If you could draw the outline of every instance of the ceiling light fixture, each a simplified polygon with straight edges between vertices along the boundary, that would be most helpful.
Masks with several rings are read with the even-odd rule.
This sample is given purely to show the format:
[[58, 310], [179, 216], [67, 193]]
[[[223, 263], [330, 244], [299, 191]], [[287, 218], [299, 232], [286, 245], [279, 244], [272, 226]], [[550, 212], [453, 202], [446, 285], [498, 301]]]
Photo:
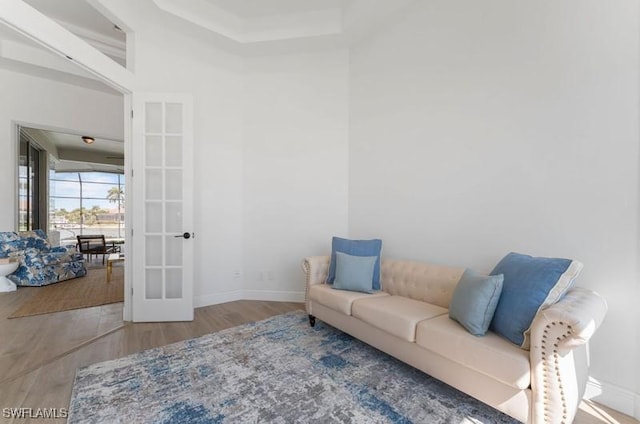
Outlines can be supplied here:
[[83, 136], [81, 137], [84, 142], [84, 143], [89, 144], [89, 145], [94, 143], [95, 139], [95, 138], [88, 136]]

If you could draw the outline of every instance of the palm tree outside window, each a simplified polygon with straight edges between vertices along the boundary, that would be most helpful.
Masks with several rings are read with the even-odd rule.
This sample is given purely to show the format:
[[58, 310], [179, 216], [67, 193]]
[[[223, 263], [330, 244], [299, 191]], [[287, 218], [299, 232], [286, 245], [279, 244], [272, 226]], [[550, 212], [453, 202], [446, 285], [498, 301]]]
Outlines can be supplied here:
[[124, 174], [101, 172], [57, 172], [52, 170], [50, 174], [50, 199], [49, 203], [50, 229], [60, 232], [61, 242], [74, 243], [77, 235], [98, 234], [104, 234], [107, 239], [124, 239], [124, 203], [125, 183]]

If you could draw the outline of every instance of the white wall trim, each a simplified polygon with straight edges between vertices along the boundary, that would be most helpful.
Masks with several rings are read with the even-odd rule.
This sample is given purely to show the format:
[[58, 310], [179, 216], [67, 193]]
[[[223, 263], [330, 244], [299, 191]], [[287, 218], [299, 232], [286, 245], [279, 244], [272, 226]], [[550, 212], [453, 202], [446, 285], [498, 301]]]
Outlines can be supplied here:
[[[131, 111], [133, 107], [132, 102], [132, 95], [126, 92], [123, 96], [124, 107], [123, 108], [124, 131], [123, 135], [124, 141], [124, 165], [125, 179], [132, 175], [132, 153], [133, 149], [132, 136], [132, 126]], [[133, 277], [133, 268], [130, 260], [133, 255], [129, 254], [129, 260], [124, 262], [125, 267], [124, 272], [125, 272], [124, 283], [125, 291], [124, 296], [123, 321], [132, 321], [133, 317], [133, 303], [132, 299]], [[132, 240], [133, 233], [131, 229], [133, 228], [133, 201], [128, 195], [125, 199], [125, 240], [129, 246], [133, 246]]]
[[235, 290], [224, 292], [201, 295], [194, 298], [194, 307], [201, 307], [240, 300], [256, 300], [269, 301], [292, 302], [304, 302], [304, 292], [290, 291], [256, 290]]
[[285, 302], [304, 302], [305, 295], [304, 291], [283, 291], [261, 290], [243, 290], [243, 299], [248, 300], [278, 301]]
[[586, 387], [584, 399], [592, 400], [606, 406], [630, 416], [640, 420], [640, 395], [631, 391], [606, 382], [600, 381], [590, 377]]
[[201, 307], [241, 300], [243, 299], [242, 294], [242, 290], [235, 290], [226, 292], [214, 293], [196, 296], [194, 298], [194, 307]]

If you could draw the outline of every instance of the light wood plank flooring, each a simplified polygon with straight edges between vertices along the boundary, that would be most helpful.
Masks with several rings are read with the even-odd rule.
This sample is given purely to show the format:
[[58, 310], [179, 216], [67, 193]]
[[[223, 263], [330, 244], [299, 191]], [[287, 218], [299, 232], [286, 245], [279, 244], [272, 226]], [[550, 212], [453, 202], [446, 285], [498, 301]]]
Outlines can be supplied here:
[[[122, 322], [122, 303], [10, 320], [6, 318], [24, 301], [24, 294], [19, 290], [13, 293], [0, 293], [0, 408], [68, 408], [75, 371], [79, 367], [124, 356], [136, 352], [199, 336], [249, 322], [296, 310], [303, 310], [303, 304], [281, 302], [239, 301], [196, 309], [194, 322], [184, 323], [165, 323], [131, 324]], [[630, 424], [639, 422], [629, 417], [591, 402], [583, 402], [575, 423], [582, 424], [606, 423], [611, 424]], [[0, 411], [0, 423], [31, 423], [28, 419], [10, 420], [2, 417]], [[52, 423], [64, 423], [63, 419], [45, 421]]]

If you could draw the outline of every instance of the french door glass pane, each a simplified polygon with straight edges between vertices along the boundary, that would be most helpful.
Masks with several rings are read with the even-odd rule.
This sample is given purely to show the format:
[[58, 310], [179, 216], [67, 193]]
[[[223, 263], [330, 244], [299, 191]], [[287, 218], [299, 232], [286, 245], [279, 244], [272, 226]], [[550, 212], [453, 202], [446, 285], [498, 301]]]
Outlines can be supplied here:
[[162, 158], [163, 150], [162, 141], [162, 137], [154, 135], [152, 136], [147, 136], [145, 139], [145, 154], [146, 166], [150, 166], [155, 167], [162, 166], [163, 161]]
[[182, 237], [176, 237], [172, 235], [166, 237], [166, 266], [181, 266], [183, 262], [182, 259], [182, 251], [184, 240]]
[[145, 264], [148, 266], [163, 266], [163, 250], [162, 241], [163, 241], [161, 236], [149, 236], [149, 234], [146, 238], [145, 247], [146, 253]]
[[145, 119], [146, 129], [145, 127], [147, 133], [161, 133], [163, 128], [162, 121], [162, 103], [146, 103], [146, 121]]
[[165, 200], [182, 200], [182, 170], [169, 169], [165, 171], [166, 175], [166, 187]]
[[147, 269], [145, 275], [145, 299], [162, 299], [162, 269]]
[[182, 232], [183, 227], [182, 218], [182, 202], [166, 202], [166, 233], [178, 233]]
[[168, 166], [177, 167], [182, 166], [182, 136], [166, 136], [166, 150], [165, 155], [166, 161], [165, 165]]
[[162, 225], [162, 203], [158, 202], [146, 202], [146, 233], [162, 233], [163, 230]]
[[162, 171], [159, 169], [146, 169], [146, 200], [162, 200]]
[[166, 121], [166, 133], [182, 133], [182, 104], [178, 103], [168, 103], [165, 105]]
[[165, 274], [166, 282], [166, 298], [171, 299], [177, 299], [182, 298], [182, 269], [180, 268], [174, 269], [171, 268], [167, 269]]

